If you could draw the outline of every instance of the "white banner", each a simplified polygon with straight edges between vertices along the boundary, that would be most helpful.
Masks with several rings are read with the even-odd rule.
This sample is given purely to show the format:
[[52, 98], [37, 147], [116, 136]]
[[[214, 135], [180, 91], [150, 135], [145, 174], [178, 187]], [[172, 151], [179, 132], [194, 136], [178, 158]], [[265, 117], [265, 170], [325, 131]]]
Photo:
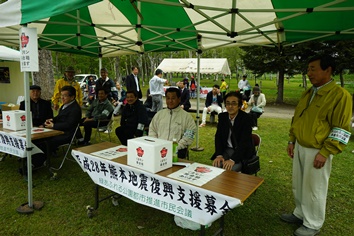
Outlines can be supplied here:
[[20, 51], [21, 57], [20, 55], [21, 72], [37, 72], [39, 71], [38, 60], [38, 50], [37, 33], [37, 29], [33, 28], [21, 27], [19, 31], [20, 43]]
[[210, 224], [235, 207], [241, 205], [240, 200], [185, 183], [155, 174], [150, 173], [130, 166], [125, 165], [73, 150], [72, 154], [74, 158], [79, 164], [84, 171], [88, 173], [92, 180], [97, 184], [103, 187], [111, 190], [138, 203], [193, 221], [202, 225]]
[[[0, 152], [2, 152], [17, 156], [18, 157], [24, 158], [27, 156], [26, 151], [26, 139], [27, 138], [14, 135], [1, 131], [0, 132]], [[32, 150], [32, 154], [43, 153], [38, 147], [33, 144], [32, 143], [33, 148]]]

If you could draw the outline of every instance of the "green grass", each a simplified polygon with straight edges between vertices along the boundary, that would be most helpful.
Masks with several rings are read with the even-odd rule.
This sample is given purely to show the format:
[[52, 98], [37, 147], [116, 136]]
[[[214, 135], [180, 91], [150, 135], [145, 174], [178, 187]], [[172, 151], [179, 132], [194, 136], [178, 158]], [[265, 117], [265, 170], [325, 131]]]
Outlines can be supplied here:
[[[109, 200], [103, 201], [92, 219], [87, 218], [85, 206], [94, 204], [94, 184], [86, 173], [74, 162], [66, 162], [62, 170], [58, 172], [59, 180], [50, 180], [48, 172], [43, 168], [33, 173], [34, 186], [33, 191], [34, 200], [44, 201], [45, 205], [43, 209], [31, 215], [21, 215], [16, 212], [16, 208], [21, 204], [27, 201], [27, 182], [17, 173], [18, 163], [17, 158], [12, 157], [0, 162], [0, 176], [1, 180], [0, 197], [0, 235], [127, 235], [153, 236], [158, 235], [195, 235], [199, 233], [182, 229], [175, 225], [172, 215], [138, 204], [126, 198], [120, 199], [119, 206], [113, 206]], [[245, 201], [244, 205], [234, 209], [225, 216], [226, 224], [225, 235], [290, 235], [297, 227], [280, 221], [279, 214], [292, 211], [294, 206], [291, 188], [291, 159], [286, 155], [287, 137], [290, 119], [279, 119], [262, 117], [258, 120], [260, 129], [256, 132], [263, 138], [259, 154], [261, 158], [261, 170], [257, 175], [265, 180], [255, 194]], [[329, 187], [327, 207], [327, 216], [321, 235], [352, 235], [354, 226], [352, 211], [354, 188], [354, 181], [351, 174], [354, 170], [354, 158], [351, 152], [354, 148], [354, 143], [352, 138], [349, 144], [342, 154], [335, 156]], [[190, 160], [211, 165], [210, 157], [214, 151], [214, 136], [217, 126], [209, 124], [204, 128], [200, 129], [199, 146], [205, 149], [201, 152], [190, 151]], [[218, 220], [206, 231], [209, 235], [218, 227]], [[58, 165], [61, 159], [55, 158], [52, 165]], [[108, 190], [101, 189], [102, 195], [110, 194]], [[118, 138], [113, 134], [113, 142], [119, 143]]]

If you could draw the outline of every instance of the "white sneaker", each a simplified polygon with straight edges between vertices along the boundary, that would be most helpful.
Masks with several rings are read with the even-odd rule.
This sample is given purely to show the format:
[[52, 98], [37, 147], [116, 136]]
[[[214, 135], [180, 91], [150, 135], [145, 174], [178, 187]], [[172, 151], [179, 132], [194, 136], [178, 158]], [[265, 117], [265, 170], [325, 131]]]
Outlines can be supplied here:
[[107, 129], [99, 128], [98, 131], [101, 132], [105, 132], [106, 130]]
[[107, 134], [111, 132], [112, 131], [106, 130], [105, 129], [104, 133]]
[[254, 130], [254, 131], [259, 129], [258, 128], [258, 126], [257, 128], [256, 126], [251, 129]]

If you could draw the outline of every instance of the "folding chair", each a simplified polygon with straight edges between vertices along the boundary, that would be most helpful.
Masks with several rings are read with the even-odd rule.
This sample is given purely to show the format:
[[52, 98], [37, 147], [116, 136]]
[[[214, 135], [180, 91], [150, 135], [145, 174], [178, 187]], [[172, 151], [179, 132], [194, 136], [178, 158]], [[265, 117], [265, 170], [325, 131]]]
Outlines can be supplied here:
[[57, 171], [61, 169], [66, 159], [71, 161], [75, 161], [73, 160], [68, 158], [68, 155], [74, 142], [76, 141], [76, 134], [79, 128], [79, 125], [81, 124], [78, 124], [72, 137], [69, 143], [64, 144], [59, 146], [58, 148], [62, 148], [64, 150], [66, 146], [67, 148], [65, 154], [61, 163], [59, 167], [57, 168], [51, 167], [49, 168], [50, 170], [53, 174], [53, 178], [55, 178], [57, 174], [54, 172], [53, 171], [53, 170]]
[[[96, 128], [95, 138], [96, 142], [98, 139], [96, 138], [99, 138], [99, 141], [106, 141], [101, 138], [101, 133], [107, 131], [109, 138], [110, 143], [111, 141], [111, 134], [113, 127], [113, 123], [114, 121], [111, 114], [109, 119], [99, 120], [98, 119], [98, 124]], [[106, 123], [108, 120], [108, 124], [102, 126], [102, 123]]]
[[[261, 142], [261, 138], [258, 134], [254, 133], [252, 133], [252, 137], [253, 143], [255, 147], [255, 155], [258, 156], [258, 153], [260, 148]], [[255, 176], [257, 176], [257, 172], [256, 171]]]

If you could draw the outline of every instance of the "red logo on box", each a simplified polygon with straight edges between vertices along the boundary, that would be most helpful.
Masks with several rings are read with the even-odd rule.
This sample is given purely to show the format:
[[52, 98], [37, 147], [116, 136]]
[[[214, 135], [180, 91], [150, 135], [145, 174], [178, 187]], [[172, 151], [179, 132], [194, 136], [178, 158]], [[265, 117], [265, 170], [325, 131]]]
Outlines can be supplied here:
[[137, 153], [138, 156], [141, 157], [144, 155], [144, 150], [140, 147], [136, 149]]
[[165, 147], [163, 148], [162, 149], [160, 152], [162, 158], [166, 157], [168, 151]]
[[10, 121], [10, 116], [8, 114], [6, 117], [7, 121]]
[[26, 121], [26, 117], [27, 116], [23, 115], [20, 117], [21, 121]]

